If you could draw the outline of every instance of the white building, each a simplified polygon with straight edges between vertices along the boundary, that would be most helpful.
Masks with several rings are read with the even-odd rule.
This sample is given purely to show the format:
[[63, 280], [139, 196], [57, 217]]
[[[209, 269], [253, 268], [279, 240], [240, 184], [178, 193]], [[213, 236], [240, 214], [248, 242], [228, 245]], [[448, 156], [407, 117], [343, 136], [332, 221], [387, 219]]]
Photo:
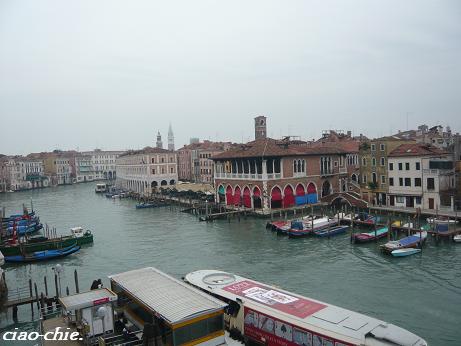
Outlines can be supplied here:
[[452, 155], [442, 150], [432, 146], [418, 143], [419, 144], [402, 144], [391, 152], [388, 159], [389, 185], [389, 205], [391, 206], [430, 209], [448, 208], [453, 210], [453, 200], [455, 185], [455, 179]]
[[92, 162], [92, 157], [89, 155], [78, 155], [75, 157], [75, 161], [73, 169], [74, 178], [76, 183], [95, 181], [95, 174]]
[[119, 156], [116, 161], [116, 186], [128, 190], [147, 195], [151, 193], [154, 188], [172, 185], [176, 184], [178, 179], [177, 164], [177, 153], [160, 148], [147, 147], [137, 151], [129, 151]]
[[116, 178], [116, 158], [125, 151], [103, 151], [99, 149], [96, 149], [93, 151], [82, 152], [81, 154], [86, 156], [90, 156], [91, 158], [92, 169], [94, 173], [94, 180], [100, 180], [104, 179], [111, 180]]
[[48, 179], [45, 175], [43, 161], [39, 159], [37, 159], [19, 156], [12, 156], [14, 157], [3, 158], [2, 165], [2, 191], [10, 190], [15, 191], [35, 188], [46, 187], [48, 186]]

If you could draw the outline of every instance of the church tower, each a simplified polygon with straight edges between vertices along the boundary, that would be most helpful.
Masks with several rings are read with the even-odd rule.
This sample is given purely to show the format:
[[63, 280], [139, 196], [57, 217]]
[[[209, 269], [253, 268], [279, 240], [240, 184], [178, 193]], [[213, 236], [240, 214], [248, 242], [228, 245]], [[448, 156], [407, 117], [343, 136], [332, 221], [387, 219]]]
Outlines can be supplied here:
[[267, 136], [267, 132], [266, 117], [264, 116], [259, 116], [254, 118], [255, 122], [255, 140], [260, 139], [265, 139]]
[[158, 130], [157, 136], [156, 147], [159, 148], [163, 149], [163, 147], [162, 138], [160, 133]]
[[168, 149], [169, 151], [173, 151], [175, 150], [174, 141], [174, 136], [172, 128], [171, 123], [169, 124], [168, 137]]

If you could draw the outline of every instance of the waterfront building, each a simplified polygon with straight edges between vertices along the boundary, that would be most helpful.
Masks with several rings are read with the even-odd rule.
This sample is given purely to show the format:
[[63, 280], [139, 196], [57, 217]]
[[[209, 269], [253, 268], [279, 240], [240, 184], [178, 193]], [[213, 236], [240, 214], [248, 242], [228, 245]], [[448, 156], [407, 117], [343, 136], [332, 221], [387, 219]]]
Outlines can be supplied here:
[[174, 136], [172, 128], [171, 123], [169, 124], [168, 137], [168, 149], [169, 151], [173, 151], [175, 150], [174, 141]]
[[93, 170], [92, 157], [89, 155], [85, 155], [81, 154], [76, 156], [71, 163], [72, 169], [72, 174], [73, 182], [79, 183], [82, 182], [89, 182], [95, 180], [95, 171]]
[[98, 149], [91, 151], [86, 151], [81, 153], [82, 155], [91, 157], [91, 162], [94, 180], [112, 180], [116, 178], [116, 160], [118, 156], [124, 152], [115, 150], [109, 151], [105, 151]]
[[419, 143], [414, 144], [402, 144], [390, 152], [388, 165], [389, 175], [389, 193], [388, 200], [390, 206], [417, 208], [433, 210], [436, 209], [454, 209], [455, 181], [455, 175], [452, 155], [446, 151], [435, 147]]
[[415, 140], [393, 136], [389, 136], [365, 141], [360, 144], [359, 156], [360, 170], [360, 184], [362, 192], [362, 198], [373, 205], [388, 205], [388, 159], [389, 153], [401, 145], [407, 143], [415, 143]]
[[213, 180], [214, 166], [211, 157], [224, 151], [228, 150], [232, 146], [232, 142], [214, 142], [206, 140], [205, 141], [192, 143], [184, 146], [178, 150], [178, 169], [179, 179], [199, 183], [213, 184]]
[[39, 159], [31, 157], [15, 156], [8, 157], [4, 155], [0, 160], [0, 191], [10, 191], [8, 190], [16, 191], [44, 187], [48, 186], [48, 177], [45, 176], [44, 171], [43, 161]]
[[165, 187], [175, 185], [178, 179], [177, 162], [177, 156], [176, 152], [172, 152], [165, 149], [158, 148], [147, 147], [141, 150], [135, 150], [128, 151], [120, 155], [116, 161], [116, 186], [127, 190], [136, 192], [141, 194], [148, 195], [155, 189], [161, 187]]
[[277, 140], [269, 138], [262, 138], [245, 144], [237, 145], [233, 148], [211, 157], [215, 164], [214, 182], [216, 190], [217, 201], [229, 205], [244, 206], [248, 208], [261, 209], [265, 212], [279, 208], [286, 208], [324, 201], [330, 203], [341, 203], [344, 199], [350, 204], [361, 206], [367, 205], [356, 196], [352, 196], [349, 192], [350, 188], [348, 174], [348, 151], [339, 147], [325, 146], [311, 147], [308, 143], [300, 141], [292, 141], [288, 138]]

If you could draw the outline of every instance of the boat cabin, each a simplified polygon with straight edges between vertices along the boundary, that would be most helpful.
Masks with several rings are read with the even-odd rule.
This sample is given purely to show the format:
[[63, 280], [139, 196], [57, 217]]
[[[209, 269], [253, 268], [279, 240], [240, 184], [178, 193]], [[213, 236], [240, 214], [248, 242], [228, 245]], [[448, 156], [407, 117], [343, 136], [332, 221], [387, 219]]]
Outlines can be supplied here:
[[84, 231], [82, 227], [74, 227], [70, 229], [71, 231], [72, 236], [76, 238], [80, 238], [84, 236]]
[[78, 333], [81, 338], [89, 343], [97, 341], [98, 337], [102, 336], [103, 338], [114, 333], [114, 305], [117, 300], [117, 295], [106, 287], [85, 292], [58, 298], [61, 309], [61, 316], [42, 319], [41, 323], [42, 330], [46, 332], [54, 330], [59, 327], [63, 330], [70, 330]]
[[225, 303], [152, 267], [147, 267], [110, 276], [112, 290], [118, 295], [118, 307], [127, 319], [143, 331], [144, 337], [157, 345], [198, 345], [205, 344], [209, 346], [225, 344], [223, 319]]
[[103, 183], [100, 183], [96, 184], [95, 192], [97, 193], [101, 193], [106, 192], [108, 188], [107, 185], [108, 184]]

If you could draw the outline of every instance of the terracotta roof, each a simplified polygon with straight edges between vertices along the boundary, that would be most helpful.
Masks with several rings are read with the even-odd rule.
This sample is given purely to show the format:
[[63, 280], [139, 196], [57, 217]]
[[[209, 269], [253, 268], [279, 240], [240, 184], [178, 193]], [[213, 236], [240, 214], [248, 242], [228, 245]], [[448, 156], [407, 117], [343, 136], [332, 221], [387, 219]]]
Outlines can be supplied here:
[[175, 153], [166, 149], [154, 147], [146, 147], [140, 150], [129, 150], [118, 156], [120, 157], [134, 155], [140, 154], [159, 153]]
[[341, 148], [325, 146], [316, 147], [312, 147], [306, 142], [299, 141], [291, 142], [288, 140], [277, 140], [269, 138], [264, 139], [260, 139], [244, 144], [237, 145], [233, 148], [219, 154], [213, 156], [211, 159], [216, 160], [238, 158], [271, 157], [294, 156], [314, 155], [331, 154], [343, 154], [348, 152]]
[[449, 153], [436, 147], [431, 146], [426, 144], [416, 143], [418, 144], [403, 144], [398, 147], [391, 152], [388, 156], [391, 157], [398, 157], [417, 156], [440, 155], [445, 155], [449, 154]]
[[225, 149], [228, 145], [229, 147], [233, 145], [233, 143], [229, 142], [215, 142], [209, 141], [205, 140], [207, 141], [197, 143], [193, 143], [186, 145], [179, 149], [180, 150], [188, 149], [189, 150], [203, 149], [204, 150], [225, 150]]

